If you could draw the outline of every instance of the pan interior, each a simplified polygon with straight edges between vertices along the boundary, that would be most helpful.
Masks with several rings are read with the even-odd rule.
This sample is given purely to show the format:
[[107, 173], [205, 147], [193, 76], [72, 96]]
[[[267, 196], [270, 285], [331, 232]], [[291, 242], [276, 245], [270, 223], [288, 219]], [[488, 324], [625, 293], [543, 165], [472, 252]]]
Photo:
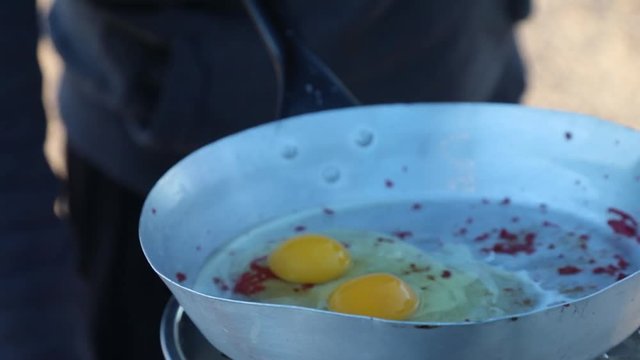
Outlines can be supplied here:
[[[393, 251], [396, 243], [408, 243], [430, 255], [440, 254], [439, 261], [456, 269], [466, 269], [467, 273], [479, 272], [481, 267], [473, 266], [474, 262], [488, 264], [523, 279], [522, 283], [489, 280], [491, 287], [495, 287], [507, 312], [494, 312], [495, 317], [515, 316], [576, 300], [598, 291], [635, 272], [639, 261], [632, 250], [637, 243], [613, 232], [604, 213], [600, 223], [558, 210], [545, 203], [519, 203], [517, 199], [505, 198], [431, 199], [349, 205], [331, 204], [299, 212], [261, 224], [212, 254], [197, 277], [193, 287], [197, 291], [208, 295], [243, 300], [248, 299], [233, 289], [250, 262], [266, 257], [279, 242], [300, 233], [338, 234], [342, 232], [347, 236], [361, 232], [380, 234], [379, 243], [373, 243], [378, 252]], [[442, 269], [425, 271], [411, 264], [396, 275], [422, 279], [421, 284], [429, 285], [448, 281], [441, 275]], [[442, 316], [431, 314], [423, 321], [451, 322], [480, 321], [492, 319], [487, 313], [477, 319], [467, 313], [452, 312]], [[372, 264], [375, 270], [397, 269], [394, 264]], [[524, 291], [523, 286], [531, 284], [540, 291]], [[293, 286], [291, 295], [283, 293], [288, 297], [301, 290]], [[288, 298], [279, 303], [292, 304]], [[614, 209], [609, 215], [614, 217], [618, 215]], [[429, 290], [425, 289], [425, 297], [429, 299]], [[194, 225], [203, 220], [194, 218]], [[355, 241], [365, 241], [357, 236]]]

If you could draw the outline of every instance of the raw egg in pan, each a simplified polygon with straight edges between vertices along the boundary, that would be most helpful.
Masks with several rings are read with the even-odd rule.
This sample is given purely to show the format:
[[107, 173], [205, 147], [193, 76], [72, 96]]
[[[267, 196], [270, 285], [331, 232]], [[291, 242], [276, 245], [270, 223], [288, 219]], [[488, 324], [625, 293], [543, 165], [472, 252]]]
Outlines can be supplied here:
[[[549, 297], [523, 273], [509, 272], [474, 258], [468, 248], [459, 244], [445, 244], [440, 250], [426, 253], [412, 245], [387, 235], [363, 231], [332, 230], [319, 233], [300, 234], [283, 241], [256, 246], [237, 256], [213, 256], [203, 271], [215, 283], [224, 282], [224, 287], [236, 298], [267, 303], [293, 305], [393, 320], [454, 322], [475, 321], [529, 311], [545, 305]], [[195, 285], [197, 290], [206, 292], [206, 286]]]

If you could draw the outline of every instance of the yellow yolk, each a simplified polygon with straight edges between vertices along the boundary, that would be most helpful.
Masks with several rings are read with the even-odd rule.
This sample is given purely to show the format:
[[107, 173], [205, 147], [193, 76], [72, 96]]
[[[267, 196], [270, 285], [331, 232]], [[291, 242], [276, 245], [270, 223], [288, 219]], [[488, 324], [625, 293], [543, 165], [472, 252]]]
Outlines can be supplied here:
[[329, 299], [328, 308], [332, 311], [350, 314], [368, 316], [392, 320], [404, 320], [410, 317], [418, 307], [418, 299], [413, 289], [399, 278], [389, 274], [381, 273], [374, 273], [352, 279], [342, 284], [334, 290]]
[[335, 240], [325, 236], [313, 234], [304, 234], [287, 240], [278, 246], [270, 255], [268, 259], [268, 264], [272, 272], [285, 281], [304, 284], [320, 284], [338, 278], [346, 272], [351, 262], [349, 254], [342, 244]]

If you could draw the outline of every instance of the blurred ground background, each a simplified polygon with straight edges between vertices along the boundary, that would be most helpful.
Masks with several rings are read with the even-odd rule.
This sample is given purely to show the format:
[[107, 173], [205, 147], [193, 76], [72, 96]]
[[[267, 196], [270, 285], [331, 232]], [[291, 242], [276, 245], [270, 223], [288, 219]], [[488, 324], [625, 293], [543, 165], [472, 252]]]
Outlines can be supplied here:
[[534, 13], [520, 28], [521, 46], [529, 67], [529, 86], [524, 100], [526, 104], [541, 107], [568, 110], [597, 116], [622, 123], [640, 129], [640, 0], [534, 0]]
[[[534, 0], [534, 11], [532, 16], [518, 27], [523, 53], [528, 65], [529, 83], [524, 102], [532, 106], [566, 110], [593, 115], [640, 129], [640, 0]], [[46, 146], [46, 152], [55, 171], [60, 175], [65, 175], [60, 150], [64, 133], [56, 119], [57, 112], [54, 95], [57, 84], [56, 75], [61, 67], [49, 42], [44, 39], [39, 48], [39, 55], [45, 78], [44, 95], [47, 112], [51, 121], [49, 129], [50, 136]], [[46, 8], [50, 0], [38, 0], [39, 5]]]

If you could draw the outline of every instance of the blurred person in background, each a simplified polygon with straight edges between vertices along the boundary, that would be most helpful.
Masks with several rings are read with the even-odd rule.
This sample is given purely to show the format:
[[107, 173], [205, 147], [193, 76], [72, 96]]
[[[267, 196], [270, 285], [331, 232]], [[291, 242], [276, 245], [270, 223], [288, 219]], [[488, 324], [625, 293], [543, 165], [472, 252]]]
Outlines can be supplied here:
[[77, 359], [89, 359], [89, 348], [85, 336], [82, 294], [79, 279], [73, 269], [73, 251], [68, 233], [53, 212], [53, 204], [59, 185], [46, 163], [43, 151], [46, 124], [41, 99], [41, 78], [36, 59], [37, 27], [35, 1], [5, 0], [0, 3], [0, 47], [2, 51], [0, 58], [0, 328], [0, 360]]
[[[59, 96], [60, 110], [68, 132], [67, 159], [69, 177], [66, 185], [71, 223], [78, 241], [79, 267], [87, 285], [93, 347], [99, 359], [161, 359], [158, 337], [160, 316], [170, 294], [145, 261], [136, 233], [143, 198], [157, 179], [175, 162], [198, 147], [232, 133], [272, 120], [276, 106], [275, 76], [268, 53], [239, 0], [56, 0], [49, 17], [48, 30], [65, 64]], [[363, 104], [405, 102], [454, 101], [518, 102], [525, 87], [524, 72], [514, 37], [514, 25], [529, 14], [528, 0], [394, 0], [308, 1], [281, 0], [265, 2], [301, 40], [329, 66]]]

